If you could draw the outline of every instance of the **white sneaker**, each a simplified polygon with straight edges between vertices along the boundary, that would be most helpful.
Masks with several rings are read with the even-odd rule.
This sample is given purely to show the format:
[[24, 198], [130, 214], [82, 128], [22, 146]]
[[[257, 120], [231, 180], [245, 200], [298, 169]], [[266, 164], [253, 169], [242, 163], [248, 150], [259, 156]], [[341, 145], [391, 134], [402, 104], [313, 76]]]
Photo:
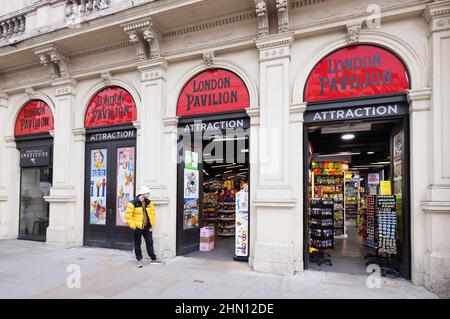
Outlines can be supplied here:
[[162, 261], [158, 260], [152, 260], [151, 263], [153, 265], [161, 265], [164, 263]]
[[143, 268], [144, 264], [143, 265], [143, 260], [142, 259], [138, 261], [138, 266], [136, 267], [140, 268]]

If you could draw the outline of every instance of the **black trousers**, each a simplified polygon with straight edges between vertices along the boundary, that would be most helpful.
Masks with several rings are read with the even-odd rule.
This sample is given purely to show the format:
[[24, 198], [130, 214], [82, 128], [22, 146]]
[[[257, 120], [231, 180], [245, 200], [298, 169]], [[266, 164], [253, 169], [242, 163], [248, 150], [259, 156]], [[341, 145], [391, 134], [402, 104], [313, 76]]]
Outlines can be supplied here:
[[154, 252], [153, 245], [152, 230], [151, 232], [148, 226], [147, 226], [143, 228], [145, 229], [140, 229], [136, 228], [134, 231], [134, 236], [135, 252], [136, 258], [138, 261], [142, 259], [143, 258], [142, 253], [141, 245], [142, 241], [143, 236], [146, 244], [146, 248], [149, 256], [152, 260], [157, 260], [156, 256]]

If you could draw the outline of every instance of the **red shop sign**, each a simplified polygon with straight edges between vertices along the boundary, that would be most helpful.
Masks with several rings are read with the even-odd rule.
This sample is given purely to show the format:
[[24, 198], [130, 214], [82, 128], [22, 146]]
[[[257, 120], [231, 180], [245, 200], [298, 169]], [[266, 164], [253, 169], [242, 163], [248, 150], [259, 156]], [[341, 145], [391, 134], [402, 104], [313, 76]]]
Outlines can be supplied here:
[[242, 110], [249, 107], [249, 94], [247, 88], [242, 79], [232, 72], [224, 69], [211, 69], [203, 72], [197, 75], [188, 82], [183, 89], [178, 99], [177, 112], [177, 116], [184, 116], [233, 111]]
[[104, 89], [95, 95], [90, 102], [87, 109], [85, 117], [85, 127], [88, 128], [92, 127], [111, 126], [127, 123], [130, 123], [137, 120], [137, 113], [135, 101], [129, 93], [120, 87], [109, 87]]
[[18, 115], [15, 124], [15, 136], [19, 136], [26, 135], [48, 132], [54, 130], [54, 120], [52, 112], [49, 106], [44, 102], [40, 100], [34, 100], [23, 106]]
[[379, 47], [368, 45], [358, 45], [344, 48], [333, 52], [317, 64], [311, 72], [307, 81], [305, 92], [305, 102], [313, 102], [378, 95], [397, 93], [405, 92], [410, 86], [409, 84], [408, 73], [403, 63], [392, 53]]

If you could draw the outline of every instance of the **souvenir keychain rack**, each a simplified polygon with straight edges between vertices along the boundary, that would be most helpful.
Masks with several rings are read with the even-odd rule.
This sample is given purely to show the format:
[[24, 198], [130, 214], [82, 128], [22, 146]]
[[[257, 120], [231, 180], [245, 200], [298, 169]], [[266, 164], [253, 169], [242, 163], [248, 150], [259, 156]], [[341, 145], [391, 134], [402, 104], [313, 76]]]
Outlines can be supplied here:
[[396, 239], [396, 232], [397, 222], [395, 196], [390, 195], [388, 196], [367, 196], [366, 201], [367, 235], [367, 246], [375, 249], [375, 254], [367, 254], [364, 259], [370, 259], [366, 264], [376, 264], [380, 266], [382, 277], [388, 274], [398, 277], [402, 275], [392, 267], [392, 256], [397, 254]]
[[320, 267], [323, 263], [332, 266], [331, 256], [323, 251], [326, 249], [334, 248], [334, 200], [330, 198], [312, 198], [310, 208], [310, 246], [316, 250], [311, 253], [311, 261], [317, 263]]
[[388, 196], [378, 196], [377, 200], [378, 220], [378, 254], [384, 254], [386, 257], [383, 263], [380, 264], [382, 277], [388, 274], [401, 278], [401, 274], [393, 268], [392, 261], [392, 256], [397, 254], [396, 235], [397, 222], [396, 205], [396, 199], [395, 195], [390, 195]]

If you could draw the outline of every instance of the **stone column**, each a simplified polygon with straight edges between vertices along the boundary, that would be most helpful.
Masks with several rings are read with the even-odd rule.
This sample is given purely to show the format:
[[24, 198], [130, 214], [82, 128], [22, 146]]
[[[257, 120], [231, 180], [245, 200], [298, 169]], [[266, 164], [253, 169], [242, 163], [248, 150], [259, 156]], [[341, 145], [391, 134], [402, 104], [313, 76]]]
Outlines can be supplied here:
[[[0, 91], [0, 158], [2, 158], [6, 153], [3, 137], [6, 133], [7, 122], [8, 118], [8, 95]], [[6, 175], [7, 169], [2, 160], [0, 167], [0, 204], [7, 200], [6, 191]], [[0, 216], [0, 226], [1, 224], [1, 214]], [[0, 207], [0, 212], [2, 211]]]
[[[162, 176], [161, 163], [164, 157], [161, 142], [163, 138], [163, 116], [166, 106], [166, 72], [168, 65], [164, 58], [158, 58], [139, 63], [138, 68], [141, 73], [141, 88], [142, 100], [139, 118], [140, 120], [140, 127], [137, 144], [138, 163], [137, 170], [137, 187], [144, 185], [150, 188], [151, 191], [150, 196], [155, 206], [157, 217], [157, 225], [154, 230], [155, 250], [159, 256], [167, 254], [167, 250], [171, 249], [167, 239], [170, 226], [170, 218], [168, 208], [168, 191], [166, 186], [162, 182]], [[164, 166], [169, 165], [166, 158]]]
[[164, 216], [164, 243], [161, 247], [164, 257], [169, 257], [176, 256], [176, 245], [177, 231], [176, 227], [177, 217], [177, 151], [178, 129], [178, 117], [168, 117], [163, 119], [164, 131], [162, 148], [161, 149], [162, 161], [167, 164], [162, 166], [162, 184], [168, 189], [168, 205], [165, 211], [166, 216]]
[[7, 170], [5, 176], [6, 191], [4, 197], [8, 200], [2, 205], [1, 218], [0, 239], [15, 239], [18, 237], [19, 221], [19, 212], [20, 200], [19, 196], [20, 190], [20, 180], [19, 151], [17, 150], [14, 136], [6, 136], [3, 138], [4, 142], [4, 155], [2, 152], [2, 164], [0, 165], [7, 167]]
[[[296, 210], [297, 201], [293, 196], [293, 189], [289, 176], [289, 144], [290, 70], [290, 50], [294, 39], [292, 33], [285, 33], [257, 39], [256, 45], [260, 53], [260, 124], [258, 144], [259, 148], [258, 161], [259, 168], [258, 177], [258, 184], [253, 189], [255, 193], [253, 202], [256, 212], [256, 224], [253, 228], [253, 236], [256, 235], [254, 248], [254, 267], [255, 271], [290, 273], [294, 273], [294, 257], [295, 253], [294, 238], [294, 232], [301, 231], [298, 225], [293, 225], [292, 220], [300, 211]], [[301, 137], [297, 141], [301, 146]]]
[[431, 48], [432, 78], [432, 133], [433, 149], [430, 154], [433, 158], [432, 167], [422, 169], [432, 169], [432, 177], [429, 200], [423, 202], [422, 206], [427, 215], [427, 228], [425, 270], [425, 284], [428, 289], [446, 297], [450, 297], [450, 235], [449, 231], [450, 227], [450, 146], [448, 139], [450, 135], [450, 58], [450, 0], [444, 1], [435, 1], [427, 6], [425, 16], [430, 28], [429, 44]]
[[[55, 128], [53, 134], [54, 138], [53, 153], [53, 184], [49, 196], [45, 197], [45, 200], [50, 203], [50, 215], [49, 226], [47, 229], [47, 244], [68, 247], [82, 245], [82, 234], [76, 233], [76, 221], [83, 212], [74, 210], [77, 198], [74, 186], [74, 170], [75, 164], [74, 155], [74, 144], [72, 132], [75, 116], [75, 93], [76, 83], [73, 79], [67, 78], [55, 81], [51, 84], [55, 87], [55, 111], [54, 116]], [[81, 196], [78, 200], [82, 200]]]
[[259, 141], [260, 111], [259, 106], [258, 108], [248, 109], [246, 111], [250, 119], [249, 153], [250, 169], [249, 173], [250, 181], [249, 179], [250, 191], [250, 206], [249, 237], [250, 235], [249, 241], [250, 245], [249, 250], [249, 265], [254, 268], [255, 254], [255, 249], [257, 234], [256, 228], [257, 222], [257, 212], [255, 204], [254, 206], [255, 192], [253, 190], [259, 183], [259, 164], [258, 160], [259, 146]]
[[410, 179], [410, 189], [411, 207], [410, 211], [411, 217], [411, 251], [412, 279], [413, 283], [420, 285], [424, 285], [424, 279], [425, 267], [424, 263], [426, 247], [426, 216], [422, 208], [422, 202], [427, 200], [428, 192], [428, 186], [430, 185], [431, 175], [430, 170], [423, 168], [432, 167], [432, 159], [429, 157], [432, 152], [430, 140], [432, 140], [431, 111], [431, 90], [429, 89], [414, 90], [408, 91], [408, 98], [410, 106], [410, 170], [411, 174]]
[[0, 238], [5, 238], [7, 231], [7, 213], [8, 215], [7, 204], [8, 196], [7, 191], [9, 187], [7, 189], [8, 173], [8, 154], [4, 138], [3, 138], [6, 133], [7, 122], [8, 116], [8, 95], [0, 91], [0, 160], [1, 158], [0, 165]]

